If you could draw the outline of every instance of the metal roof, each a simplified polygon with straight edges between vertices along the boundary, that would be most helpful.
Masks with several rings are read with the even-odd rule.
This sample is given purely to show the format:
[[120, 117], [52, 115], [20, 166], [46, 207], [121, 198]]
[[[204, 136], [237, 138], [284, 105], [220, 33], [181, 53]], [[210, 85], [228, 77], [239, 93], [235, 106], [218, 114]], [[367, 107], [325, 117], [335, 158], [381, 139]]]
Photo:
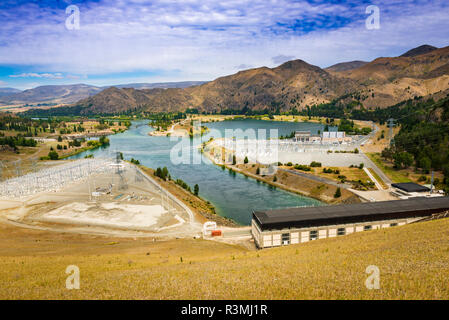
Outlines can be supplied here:
[[427, 192], [431, 190], [427, 187], [411, 182], [406, 182], [408, 183], [398, 183], [392, 184], [392, 187], [394, 187], [402, 190], [408, 192]]
[[259, 211], [253, 212], [253, 218], [262, 230], [298, 227], [304, 227], [350, 223], [366, 221], [384, 220], [402, 218], [421, 216], [427, 216], [437, 212], [449, 210], [449, 197], [437, 197], [429, 198], [421, 197], [404, 200], [398, 200], [379, 202], [373, 202], [343, 205], [312, 207], [293, 208], [267, 211]]

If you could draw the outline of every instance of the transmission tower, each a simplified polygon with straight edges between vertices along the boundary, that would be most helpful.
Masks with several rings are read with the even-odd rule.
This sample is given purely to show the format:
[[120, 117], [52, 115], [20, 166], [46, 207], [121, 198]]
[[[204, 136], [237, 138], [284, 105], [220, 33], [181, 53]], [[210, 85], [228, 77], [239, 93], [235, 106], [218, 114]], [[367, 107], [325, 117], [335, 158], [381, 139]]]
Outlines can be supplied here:
[[20, 159], [14, 162], [15, 164], [15, 168], [17, 177], [20, 177], [22, 174], [21, 164], [21, 160]]
[[141, 173], [140, 172], [136, 166], [135, 168], [135, 182], [141, 182], [143, 181], [143, 177]]
[[37, 160], [37, 158], [31, 158], [31, 164], [32, 172], [37, 172], [38, 170], [37, 163], [38, 165]]
[[121, 152], [117, 152], [116, 155], [116, 163], [117, 167], [116, 172], [119, 176], [119, 182], [118, 189], [120, 190], [124, 190], [128, 188], [125, 177], [124, 176], [124, 172], [121, 168], [122, 156]]
[[2, 161], [0, 161], [0, 182], [1, 182], [3, 177], [2, 174], [3, 172], [3, 168], [6, 166], [4, 166]]
[[395, 128], [395, 122], [396, 120], [392, 118], [391, 118], [387, 120], [387, 126], [389, 129], [389, 136], [390, 146], [394, 144], [393, 131], [394, 126]]

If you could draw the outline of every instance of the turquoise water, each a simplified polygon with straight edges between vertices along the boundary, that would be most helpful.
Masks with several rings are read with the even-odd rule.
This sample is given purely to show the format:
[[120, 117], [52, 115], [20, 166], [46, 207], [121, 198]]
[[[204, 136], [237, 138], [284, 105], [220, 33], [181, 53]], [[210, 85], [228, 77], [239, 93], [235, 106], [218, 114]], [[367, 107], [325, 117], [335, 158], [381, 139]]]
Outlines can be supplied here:
[[[251, 221], [251, 214], [253, 210], [272, 209], [292, 207], [322, 205], [319, 201], [287, 192], [280, 189], [276, 189], [240, 174], [232, 174], [211, 163], [208, 159], [202, 156], [195, 146], [202, 142], [198, 139], [194, 139], [190, 151], [203, 159], [200, 164], [173, 164], [170, 160], [170, 150], [179, 142], [171, 140], [167, 137], [155, 137], [147, 135], [152, 129], [147, 125], [148, 121], [135, 121], [129, 130], [123, 133], [110, 136], [110, 147], [86, 151], [71, 158], [84, 158], [85, 155], [92, 154], [96, 157], [111, 156], [117, 151], [123, 152], [125, 159], [136, 158], [144, 165], [153, 168], [166, 166], [174, 179], [180, 178], [192, 187], [197, 183], [200, 188], [200, 196], [209, 201], [214, 205], [218, 214], [231, 218], [242, 225], [249, 225]], [[279, 135], [286, 135], [295, 130], [310, 130], [315, 133], [319, 130], [324, 130], [322, 125], [310, 123], [293, 123], [252, 120], [240, 120], [206, 123], [207, 128], [218, 130], [224, 136], [224, 129], [279, 129]], [[207, 141], [211, 134], [209, 133], [202, 139]]]

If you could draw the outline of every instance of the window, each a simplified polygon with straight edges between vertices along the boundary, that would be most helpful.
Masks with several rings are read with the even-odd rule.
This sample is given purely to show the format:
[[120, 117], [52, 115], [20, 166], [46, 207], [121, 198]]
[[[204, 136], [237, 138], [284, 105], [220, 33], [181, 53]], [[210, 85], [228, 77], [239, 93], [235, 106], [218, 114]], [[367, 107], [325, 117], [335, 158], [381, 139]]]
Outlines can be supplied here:
[[345, 235], [345, 228], [338, 228], [337, 231], [337, 235], [340, 236]]
[[310, 231], [310, 240], [316, 240], [318, 237], [318, 231], [316, 230], [312, 231]]
[[365, 226], [364, 227], [364, 231], [371, 230], [372, 228], [372, 226], [371, 225], [367, 225]]
[[390, 227], [394, 227], [398, 225], [397, 223], [392, 223], [391, 222]]
[[288, 233], [284, 233], [284, 235], [283, 233], [281, 237], [282, 239], [282, 244], [284, 244], [285, 245], [290, 243], [290, 234]]

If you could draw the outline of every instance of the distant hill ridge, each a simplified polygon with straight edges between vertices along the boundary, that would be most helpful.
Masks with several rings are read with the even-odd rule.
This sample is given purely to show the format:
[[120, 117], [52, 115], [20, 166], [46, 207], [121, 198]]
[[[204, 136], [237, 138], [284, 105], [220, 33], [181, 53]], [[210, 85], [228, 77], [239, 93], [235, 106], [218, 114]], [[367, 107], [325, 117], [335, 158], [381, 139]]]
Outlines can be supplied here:
[[438, 49], [439, 48], [429, 45], [423, 45], [416, 48], [412, 49], [400, 56], [403, 57], [414, 57], [420, 55], [425, 54]]
[[135, 110], [155, 112], [183, 111], [189, 108], [195, 108], [201, 111], [212, 112], [220, 112], [224, 110], [232, 110], [244, 113], [251, 111], [262, 111], [276, 112], [302, 109], [344, 97], [342, 102], [351, 103], [368, 108], [391, 106], [399, 102], [419, 96], [426, 96], [439, 92], [446, 92], [449, 88], [449, 47], [439, 48], [428, 45], [424, 45], [408, 51], [399, 57], [381, 57], [369, 62], [358, 60], [340, 63], [324, 69], [299, 59], [286, 62], [274, 68], [262, 67], [245, 70], [204, 83], [187, 81], [178, 83], [137, 84], [120, 85], [112, 87], [97, 87], [79, 84], [70, 86], [44, 86], [0, 98], [0, 101], [17, 102], [53, 101], [72, 103], [84, 114], [113, 113]]
[[[103, 90], [112, 87], [110, 86], [104, 86], [102, 87], [84, 84], [73, 84], [69, 85], [50, 85], [40, 86], [35, 88], [22, 91], [17, 89], [9, 88], [0, 88], [0, 102], [9, 104], [42, 103], [58, 103], [71, 104], [103, 91]], [[171, 82], [149, 83], [143, 83], [121, 84], [115, 87], [122, 88], [149, 89], [154, 88], [183, 88], [206, 83], [203, 81], [184, 81], [182, 82]]]
[[352, 70], [360, 67], [370, 62], [356, 60], [356, 61], [345, 62], [336, 64], [329, 67], [325, 68], [326, 71], [334, 72], [338, 72]]
[[437, 48], [426, 45], [411, 50], [399, 57], [382, 57], [369, 62], [356, 60], [335, 65], [325, 69], [309, 64], [302, 60], [292, 60], [274, 68], [263, 67], [240, 71], [235, 74], [218, 78], [213, 81], [200, 85], [183, 89], [148, 89], [144, 90], [111, 88], [77, 103], [77, 107], [84, 107], [83, 113], [111, 113], [129, 110], [142, 110], [151, 112], [172, 111], [182, 111], [192, 107], [207, 112], [219, 112], [225, 110], [235, 110], [241, 112], [252, 110], [288, 111], [294, 109], [300, 110], [317, 104], [329, 102], [343, 96], [347, 96], [348, 103], [352, 99], [366, 108], [387, 107], [407, 99], [412, 99], [417, 96], [425, 96], [449, 89], [449, 47]]

